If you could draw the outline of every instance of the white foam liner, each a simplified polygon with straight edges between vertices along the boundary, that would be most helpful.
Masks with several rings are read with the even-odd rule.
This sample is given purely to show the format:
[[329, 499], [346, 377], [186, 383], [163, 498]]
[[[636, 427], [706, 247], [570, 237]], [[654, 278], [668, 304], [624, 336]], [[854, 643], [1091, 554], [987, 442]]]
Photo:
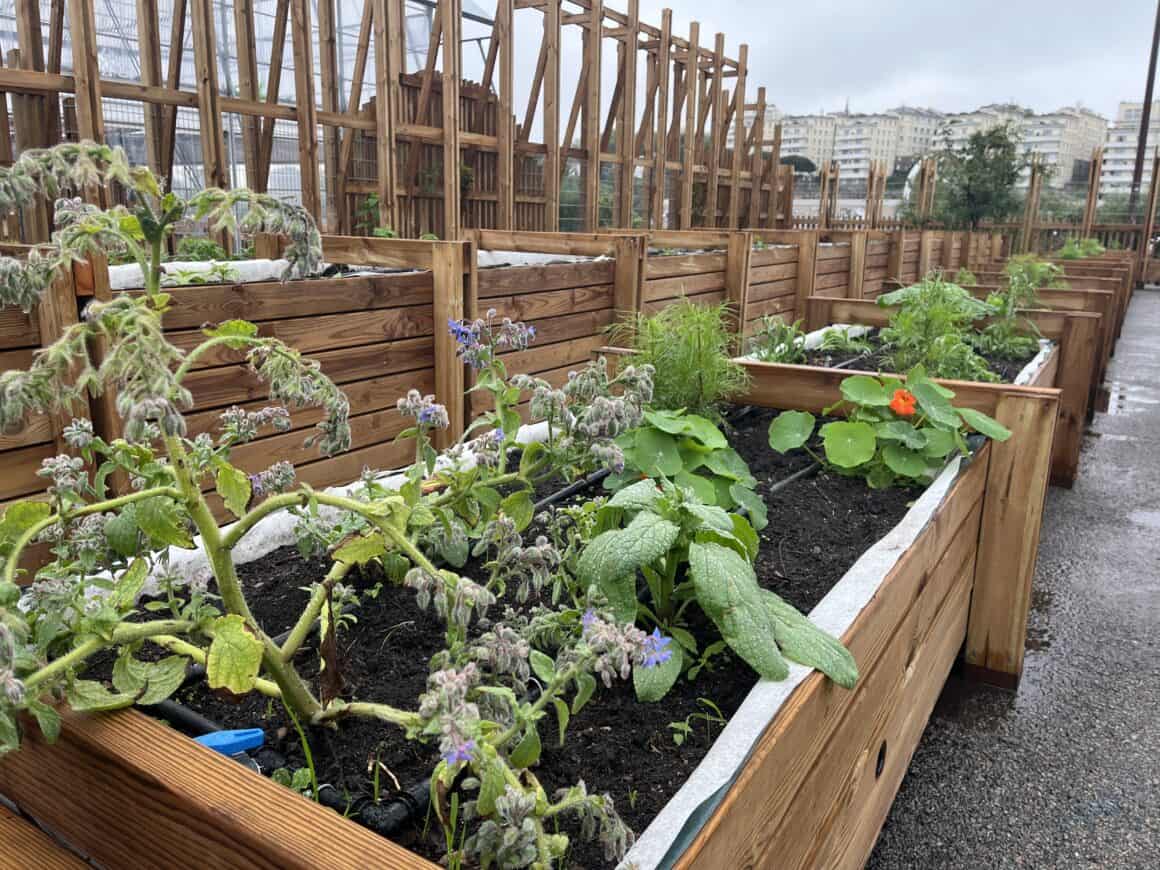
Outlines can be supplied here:
[[477, 255], [477, 266], [481, 268], [504, 266], [518, 266], [541, 265], [557, 263], [575, 263], [608, 260], [608, 256], [595, 257], [575, 255], [547, 254], [489, 250], [478, 250]]
[[[285, 259], [256, 259], [236, 261], [171, 261], [163, 264], [163, 270], [169, 273], [180, 271], [201, 274], [207, 273], [216, 266], [223, 265], [237, 275], [229, 283], [247, 283], [279, 280], [288, 263]], [[144, 285], [141, 268], [138, 264], [113, 265], [109, 267], [110, 289], [115, 290], [141, 289]]]
[[[618, 867], [646, 870], [671, 867], [699, 832], [743, 768], [762, 734], [798, 687], [814, 670], [791, 662], [788, 679], [780, 682], [761, 680], [752, 689], [711, 748], [682, 787], [653, 820]], [[921, 532], [945, 498], [960, 469], [961, 460], [956, 455], [897, 525], [866, 552], [808, 615], [819, 627], [835, 636], [842, 636], [876, 594], [886, 577]]]

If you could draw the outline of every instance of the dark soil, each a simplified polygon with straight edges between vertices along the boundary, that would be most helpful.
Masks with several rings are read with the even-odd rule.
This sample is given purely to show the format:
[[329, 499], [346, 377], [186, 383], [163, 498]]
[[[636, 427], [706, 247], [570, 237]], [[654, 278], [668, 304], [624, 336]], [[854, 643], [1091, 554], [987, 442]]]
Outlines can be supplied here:
[[[549, 793], [583, 779], [591, 793], [609, 793], [628, 826], [639, 834], [703, 759], [723, 725], [693, 714], [719, 713], [728, 720], [756, 681], [750, 668], [727, 653], [715, 658], [694, 683], [684, 679], [658, 704], [637, 703], [630, 682], [603, 689], [569, 724], [565, 746], [558, 746], [555, 717], [548, 716], [540, 730], [545, 750], [535, 773]], [[802, 450], [784, 457], [768, 448], [767, 429], [775, 411], [755, 410], [732, 418], [729, 439], [750, 465], [770, 511], [756, 568], [759, 582], [808, 613], [864, 551], [898, 522], [920, 490], [870, 491], [861, 479], [816, 473], [770, 495], [769, 487], [812, 463]], [[356, 619], [339, 634], [347, 700], [374, 700], [413, 710], [425, 688], [430, 658], [442, 648], [443, 625], [434, 615], [417, 610], [413, 592], [383, 583], [376, 597], [365, 595]], [[438, 762], [438, 749], [403, 740], [398, 728], [351, 718], [336, 731], [311, 729], [308, 733], [320, 783], [329, 783], [360, 806], [371, 793], [368, 764], [375, 756], [387, 770], [380, 777], [383, 798], [424, 779]], [[268, 746], [256, 758], [267, 773], [280, 766], [303, 767], [306, 761], [298, 737], [282, 706], [256, 694], [242, 699], [222, 698], [198, 683], [182, 690], [176, 699], [227, 728], [264, 727]], [[288, 547], [239, 569], [256, 617], [266, 631], [274, 635], [290, 627], [307, 601], [306, 587], [325, 576], [325, 563], [304, 560]], [[442, 834], [433, 820], [423, 836], [424, 818], [394, 839], [434, 860], [443, 853]], [[598, 844], [583, 843], [575, 836], [568, 866], [579, 868], [609, 867]], [[702, 650], [716, 638], [715, 631], [697, 611], [689, 627]], [[302, 674], [317, 684], [317, 657], [310, 647], [295, 660]], [[687, 721], [694, 729], [681, 747], [674, 742], [672, 724]], [[378, 587], [378, 577], [368, 576], [352, 580], [365, 592]]]
[[[872, 347], [871, 353], [820, 351], [812, 351], [807, 354], [807, 363], [814, 366], [847, 368], [856, 371], [891, 372], [892, 368], [887, 358], [888, 354], [880, 342], [876, 332], [867, 337]], [[980, 354], [987, 362], [989, 367], [1003, 382], [1012, 383], [1035, 354], [1019, 358], [1009, 358]]]

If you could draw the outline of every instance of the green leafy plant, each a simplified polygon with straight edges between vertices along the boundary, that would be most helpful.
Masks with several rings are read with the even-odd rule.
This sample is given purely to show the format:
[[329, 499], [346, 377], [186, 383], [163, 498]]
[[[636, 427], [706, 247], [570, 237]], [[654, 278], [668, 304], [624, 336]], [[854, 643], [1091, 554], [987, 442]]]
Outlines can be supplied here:
[[207, 221], [213, 232], [272, 233], [288, 237], [285, 255], [289, 263], [283, 277], [316, 273], [321, 261], [321, 238], [311, 216], [299, 206], [244, 189], [225, 191], [215, 188], [199, 191], [186, 200], [173, 193], [164, 193], [156, 177], [145, 167], [131, 167], [121, 149], [87, 142], [61, 144], [48, 150], [27, 149], [12, 165], [0, 171], [0, 208], [12, 212], [42, 196], [53, 198], [115, 183], [128, 191], [130, 206], [118, 205], [104, 211], [77, 198], [58, 198], [54, 212], [56, 227], [47, 250], [34, 249], [24, 261], [0, 257], [0, 304], [17, 306], [28, 312], [63, 269], [92, 255], [122, 257], [141, 266], [147, 295], [160, 294], [164, 243], [183, 220]]
[[977, 275], [969, 269], [965, 267], [960, 267], [954, 278], [953, 283], [963, 287], [976, 286], [978, 283]]
[[204, 270], [192, 269], [182, 269], [166, 270], [162, 278], [162, 286], [188, 286], [218, 283], [229, 283], [236, 282], [240, 274], [226, 262], [216, 262], [209, 268]]
[[767, 511], [764, 503], [754, 492], [756, 481], [743, 458], [730, 446], [724, 434], [707, 418], [678, 411], [647, 410], [635, 428], [619, 437], [616, 442], [624, 457], [624, 469], [605, 478], [604, 489], [615, 491], [643, 477], [655, 479], [666, 478], [694, 492], [699, 501], [729, 510], [745, 508], [755, 529], [765, 528]]
[[1098, 256], [1105, 253], [1106, 249], [1097, 239], [1091, 238], [1077, 239], [1073, 237], [1067, 240], [1056, 255], [1059, 259], [1070, 260], [1081, 259]]
[[223, 247], [214, 240], [202, 237], [186, 236], [179, 241], [174, 259], [182, 261], [197, 261], [202, 262], [223, 261], [229, 258]]
[[1040, 334], [1034, 323], [1018, 313], [1023, 310], [1041, 307], [1038, 288], [1055, 286], [1062, 279], [1062, 271], [1059, 267], [1030, 255], [1012, 258], [1005, 270], [1007, 280], [1004, 287], [988, 296], [987, 303], [993, 312], [991, 322], [974, 337], [973, 342], [981, 352], [1006, 359], [1021, 359], [1032, 355], [1038, 350]]
[[953, 407], [954, 392], [929, 379], [921, 368], [912, 369], [905, 382], [897, 378], [854, 375], [841, 382], [842, 399], [823, 413], [846, 412], [846, 420], [826, 422], [817, 430], [822, 440], [822, 453], [820, 457], [806, 446], [815, 433], [816, 419], [810, 412], [785, 411], [773, 420], [769, 429], [769, 446], [780, 453], [803, 448], [830, 470], [841, 474], [864, 477], [871, 488], [929, 483], [941, 471], [952, 452], [969, 453], [965, 435], [970, 428], [994, 440], [1005, 441], [1012, 435], [1004, 426], [976, 409]]
[[669, 723], [668, 727], [672, 733], [673, 742], [678, 746], [682, 746], [688, 738], [693, 735], [697, 722], [704, 724], [707, 742], [712, 742], [712, 734], [714, 726], [720, 729], [726, 725], [727, 721], [718, 706], [707, 698], [697, 698], [697, 704], [704, 709], [695, 711], [687, 716], [684, 720]]
[[789, 324], [777, 316], [765, 315], [755, 333], [749, 340], [749, 354], [759, 360], [765, 362], [788, 364], [796, 364], [804, 362], [806, 358], [804, 343], [805, 334], [801, 327], [803, 321], [799, 319]]
[[823, 333], [819, 349], [826, 352], [845, 354], [856, 353], [861, 354], [870, 353], [873, 349], [871, 344], [865, 337], [853, 335], [853, 328], [830, 327]]
[[[858, 675], [852, 656], [838, 641], [820, 631], [792, 606], [758, 585], [752, 565], [759, 544], [756, 533], [746, 518], [697, 501], [692, 492], [663, 479], [641, 481], [617, 492], [600, 510], [600, 532], [582, 553], [577, 566], [577, 580], [600, 590], [617, 622], [634, 623], [640, 616], [655, 625], [654, 638], [661, 629], [676, 642], [664, 645], [670, 654], [654, 668], [633, 672], [638, 697], [649, 702], [663, 697], [698, 654], [696, 641], [685, 628], [687, 610], [695, 605], [713, 622], [730, 649], [765, 679], [780, 680], [788, 676], [787, 658], [817, 668], [848, 689]], [[638, 601], [638, 576], [644, 579], [644, 597]]]
[[371, 231], [372, 237], [390, 239], [397, 238], [397, 233], [392, 228], [385, 226], [375, 226]]
[[943, 280], [940, 274], [934, 273], [918, 283], [878, 297], [878, 304], [884, 307], [899, 306], [891, 317], [889, 326], [881, 330], [880, 337], [887, 350], [889, 366], [898, 372], [907, 371], [920, 366], [933, 377], [992, 382], [999, 380], [973, 346], [974, 322], [993, 313], [985, 302], [976, 299], [960, 286]]
[[690, 413], [718, 420], [724, 403], [745, 390], [749, 381], [745, 370], [731, 358], [734, 339], [730, 324], [732, 313], [728, 305], [705, 306], [682, 300], [651, 316], [639, 315], [631, 322], [613, 328], [613, 339], [637, 350], [636, 363], [651, 365], [654, 371], [653, 407], [668, 410], [684, 409]]

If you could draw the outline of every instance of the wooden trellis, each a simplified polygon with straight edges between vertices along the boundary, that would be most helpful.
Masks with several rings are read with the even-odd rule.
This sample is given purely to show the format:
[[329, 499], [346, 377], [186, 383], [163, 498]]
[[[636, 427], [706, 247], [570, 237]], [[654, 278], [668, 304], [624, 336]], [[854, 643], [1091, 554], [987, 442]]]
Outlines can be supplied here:
[[[462, 0], [436, 0], [426, 54], [417, 72], [407, 73], [406, 0], [371, 0], [362, 7], [352, 68], [340, 69], [336, 1], [276, 0], [268, 43], [258, 39], [254, 0], [231, 0], [226, 10], [212, 0], [173, 0], [169, 32], [163, 33], [157, 0], [136, 0], [141, 81], [122, 81], [101, 74], [95, 0], [52, 0], [50, 20], [42, 23], [38, 3], [17, 0], [18, 48], [0, 71], [3, 111], [11, 94], [15, 144], [0, 124], [0, 163], [27, 149], [71, 138], [105, 139], [104, 100], [142, 103], [145, 159], [160, 176], [173, 177], [179, 109], [196, 110], [205, 185], [227, 186], [231, 173], [223, 115], [237, 116], [241, 146], [237, 159], [251, 188], [268, 191], [275, 158], [275, 122], [296, 127], [301, 202], [328, 232], [368, 231], [368, 196], [377, 196], [377, 223], [408, 237], [431, 231], [443, 238], [459, 238], [463, 227], [559, 231], [563, 182], [569, 171], [581, 172], [579, 224], [572, 229], [622, 228], [771, 227], [789, 215], [790, 182], [780, 169], [779, 136], [766, 140], [766, 90], [749, 86], [747, 45], [729, 57], [724, 33], [705, 40], [696, 21], [679, 37], [670, 10], [663, 10], [659, 27], [640, 20], [638, 0], [620, 12], [597, 0], [497, 0], [479, 83], [462, 79]], [[527, 106], [516, 116], [514, 16], [518, 10], [537, 10], [544, 18]], [[561, 41], [567, 27], [581, 32], [583, 60], [575, 92], [562, 95]], [[22, 215], [20, 237], [25, 240], [45, 240], [50, 226], [47, 203]], [[228, 92], [219, 79], [223, 36], [237, 59], [237, 80]], [[612, 64], [615, 55], [616, 83], [609, 100], [601, 94], [601, 69]], [[71, 75], [62, 74], [65, 23], [74, 48]], [[162, 52], [163, 40], [173, 47], [192, 43], [193, 68], [183, 68], [183, 51]], [[61, 98], [71, 123], [59, 124]], [[283, 84], [293, 76], [293, 100]], [[219, 32], [232, 16], [232, 33]]]

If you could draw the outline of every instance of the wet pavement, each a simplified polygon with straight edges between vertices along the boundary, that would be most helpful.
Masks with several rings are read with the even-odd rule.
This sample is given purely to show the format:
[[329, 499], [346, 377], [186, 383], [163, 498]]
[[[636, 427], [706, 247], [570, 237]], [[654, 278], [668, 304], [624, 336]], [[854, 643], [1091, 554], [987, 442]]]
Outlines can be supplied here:
[[1136, 292], [1109, 375], [1110, 401], [1107, 414], [1097, 414], [1086, 440], [1079, 478], [1073, 490], [1049, 490], [1034, 590], [1024, 677], [1016, 694], [976, 687], [952, 677], [939, 702], [867, 867], [872, 868], [1160, 868], [1160, 288]]

